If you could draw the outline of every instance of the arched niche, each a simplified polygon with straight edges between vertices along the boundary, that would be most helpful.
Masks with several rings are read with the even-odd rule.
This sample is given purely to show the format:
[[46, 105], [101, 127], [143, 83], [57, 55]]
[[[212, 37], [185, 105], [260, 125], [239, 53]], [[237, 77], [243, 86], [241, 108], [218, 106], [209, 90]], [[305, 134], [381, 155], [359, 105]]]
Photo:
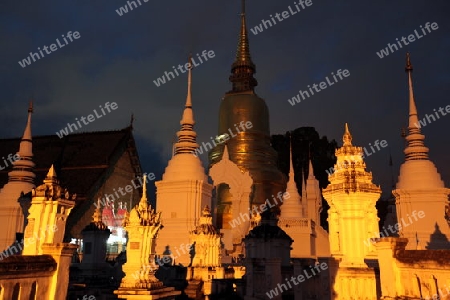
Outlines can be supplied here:
[[217, 212], [216, 225], [224, 235], [224, 241], [226, 248], [232, 247], [232, 244], [240, 243], [241, 239], [248, 233], [251, 215], [249, 211], [250, 207], [250, 197], [252, 190], [253, 180], [248, 172], [244, 172], [233, 162], [229, 158], [227, 146], [225, 145], [224, 151], [221, 160], [210, 168], [209, 175], [213, 181], [214, 186], [216, 189], [216, 198], [213, 202], [213, 209]]

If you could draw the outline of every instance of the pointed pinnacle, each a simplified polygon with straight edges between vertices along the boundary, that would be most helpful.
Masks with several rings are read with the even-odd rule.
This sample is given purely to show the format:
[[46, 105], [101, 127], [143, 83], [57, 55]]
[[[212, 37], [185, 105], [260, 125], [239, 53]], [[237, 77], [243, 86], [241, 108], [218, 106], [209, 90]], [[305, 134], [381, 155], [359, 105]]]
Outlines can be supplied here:
[[228, 160], [230, 159], [227, 145], [226, 143], [224, 146], [223, 156], [222, 154], [222, 160]]
[[345, 123], [345, 131], [343, 137], [343, 146], [351, 146], [352, 144], [352, 137], [347, 123]]
[[406, 72], [413, 71], [413, 67], [411, 63], [410, 57], [410, 53], [408, 51], [406, 54], [406, 65], [405, 70]]
[[314, 178], [314, 174], [312, 162], [311, 158], [309, 158], [309, 170], [308, 174], [309, 172], [308, 177], [309, 179]]
[[290, 144], [290, 158], [289, 156], [290, 161], [290, 165], [289, 174], [291, 178], [291, 175], [294, 175], [293, 158], [292, 149], [292, 137], [291, 135]]
[[33, 113], [33, 98], [31, 98], [29, 104], [28, 112], [31, 113]]
[[57, 176], [55, 169], [54, 170], [54, 165], [52, 164], [47, 174], [47, 178], [51, 179], [52, 178], [56, 178]]
[[192, 106], [191, 86], [192, 82], [192, 54], [190, 54], [189, 56], [188, 79], [188, 86], [186, 102], [185, 107], [187, 108], [191, 108]]

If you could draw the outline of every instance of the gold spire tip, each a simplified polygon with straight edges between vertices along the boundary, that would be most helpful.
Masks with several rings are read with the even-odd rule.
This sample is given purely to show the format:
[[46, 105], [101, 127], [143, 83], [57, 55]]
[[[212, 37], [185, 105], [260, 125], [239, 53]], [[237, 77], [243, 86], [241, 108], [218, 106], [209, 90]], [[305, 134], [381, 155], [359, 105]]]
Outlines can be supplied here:
[[29, 104], [28, 112], [31, 113], [33, 113], [33, 98], [31, 98]]
[[192, 67], [192, 57], [193, 57], [192, 53], [189, 53], [188, 59], [189, 67], [189, 71]]
[[351, 146], [352, 144], [352, 137], [350, 132], [349, 129], [348, 123], [345, 123], [345, 132], [343, 136], [343, 140], [344, 146]]
[[411, 63], [410, 57], [410, 53], [408, 51], [406, 54], [406, 65], [405, 70], [406, 72], [413, 71], [413, 67]]

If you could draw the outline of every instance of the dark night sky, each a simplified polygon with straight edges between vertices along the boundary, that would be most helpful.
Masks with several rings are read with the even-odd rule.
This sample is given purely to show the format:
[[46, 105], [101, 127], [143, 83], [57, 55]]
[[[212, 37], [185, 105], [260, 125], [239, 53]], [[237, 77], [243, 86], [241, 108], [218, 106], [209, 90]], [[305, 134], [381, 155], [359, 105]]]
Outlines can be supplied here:
[[[0, 137], [16, 137], [22, 134], [26, 119], [27, 102], [33, 93], [35, 98], [35, 112], [33, 116], [33, 135], [54, 134], [77, 117], [86, 116], [109, 100], [117, 102], [119, 109], [83, 127], [83, 131], [120, 129], [128, 125], [131, 113], [135, 114], [135, 134], [144, 172], [156, 172], [158, 180], [171, 154], [171, 144], [177, 131], [185, 99], [187, 76], [182, 75], [157, 88], [152, 81], [171, 70], [173, 65], [184, 64], [189, 53], [197, 54], [205, 50], [213, 50], [216, 56], [193, 70], [193, 102], [199, 143], [217, 134], [217, 116], [221, 99], [231, 86], [228, 82], [229, 70], [235, 54], [239, 27], [240, 1], [141, 1], [142, 5], [120, 17], [115, 10], [127, 3], [123, 0], [25, 1], [2, 0], [0, 4], [0, 103]], [[392, 174], [388, 165], [390, 150], [393, 158], [395, 177], [403, 160], [404, 142], [399, 133], [407, 123], [408, 99], [405, 71], [405, 49], [410, 50], [414, 69], [415, 94], [420, 118], [436, 109], [450, 105], [450, 59], [450, 0], [420, 1], [401, 1], [313, 0], [313, 5], [257, 35], [249, 33], [252, 58], [257, 66], [258, 94], [265, 99], [270, 110], [271, 134], [282, 133], [303, 126], [314, 126], [320, 134], [336, 140], [340, 146], [345, 122], [349, 123], [355, 145], [366, 146], [376, 140], [386, 140], [390, 146], [366, 158], [368, 169], [373, 171], [374, 181], [388, 191]], [[446, 184], [450, 184], [450, 145], [449, 140], [450, 116], [445, 116], [423, 128], [430, 154]], [[271, 15], [294, 6], [294, 1], [247, 0], [247, 24], [252, 28]], [[292, 107], [287, 101], [309, 85], [320, 82], [338, 69], [349, 69], [351, 76]], [[17, 63], [39, 47], [48, 46], [69, 31], [79, 31], [81, 38], [23, 68]], [[375, 54], [397, 38], [412, 34], [427, 22], [436, 22], [440, 28], [382, 59]]]

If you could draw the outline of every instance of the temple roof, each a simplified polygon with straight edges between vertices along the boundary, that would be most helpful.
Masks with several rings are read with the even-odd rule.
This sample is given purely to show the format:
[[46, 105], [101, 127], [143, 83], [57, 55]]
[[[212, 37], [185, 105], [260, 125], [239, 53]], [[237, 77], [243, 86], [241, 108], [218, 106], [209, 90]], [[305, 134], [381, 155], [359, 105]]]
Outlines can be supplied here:
[[[34, 171], [36, 175], [35, 182], [40, 183], [44, 180], [51, 165], [53, 164], [61, 186], [68, 189], [71, 193], [76, 194], [75, 206], [69, 216], [66, 226], [66, 235], [77, 236], [88, 223], [84, 223], [84, 216], [89, 213], [89, 220], [92, 214], [92, 203], [86, 200], [92, 200], [98, 190], [113, 172], [117, 162], [124, 153], [129, 152], [130, 161], [136, 176], [141, 176], [142, 172], [132, 132], [132, 126], [120, 130], [78, 133], [71, 134], [60, 139], [57, 135], [33, 136], [33, 150], [35, 166]], [[21, 139], [16, 137], [9, 139], [0, 139], [0, 149], [6, 153], [16, 153]], [[8, 172], [10, 168], [0, 171], [0, 187], [8, 182]]]
[[363, 158], [363, 148], [352, 145], [352, 136], [347, 123], [345, 123], [345, 128], [343, 138], [343, 146], [335, 150], [335, 155], [337, 160], [334, 166], [334, 173], [330, 174], [329, 177], [330, 184], [324, 189], [322, 191], [324, 195], [328, 194], [339, 193], [343, 190], [347, 193], [361, 191], [371, 193], [380, 193], [381, 191], [379, 186], [375, 185], [372, 181], [372, 173], [367, 171], [366, 170], [366, 165]]
[[[132, 155], [133, 165], [137, 174], [141, 173], [140, 165], [130, 127], [121, 130], [78, 133], [71, 134], [61, 139], [56, 135], [37, 136], [33, 136], [33, 150], [35, 166], [34, 171], [36, 175], [35, 182], [40, 184], [44, 180], [52, 164], [54, 164], [61, 185], [73, 193], [78, 194], [76, 204], [86, 199], [86, 194], [95, 184], [114, 161], [118, 158], [119, 154], [128, 149]], [[22, 138], [11, 138], [9, 139], [0, 139], [0, 149], [2, 149], [2, 153], [16, 153]], [[10, 167], [0, 171], [0, 187], [8, 182], [8, 174]], [[131, 141], [129, 149], [128, 147], [128, 141]]]

